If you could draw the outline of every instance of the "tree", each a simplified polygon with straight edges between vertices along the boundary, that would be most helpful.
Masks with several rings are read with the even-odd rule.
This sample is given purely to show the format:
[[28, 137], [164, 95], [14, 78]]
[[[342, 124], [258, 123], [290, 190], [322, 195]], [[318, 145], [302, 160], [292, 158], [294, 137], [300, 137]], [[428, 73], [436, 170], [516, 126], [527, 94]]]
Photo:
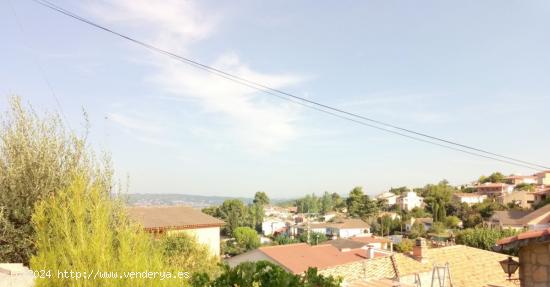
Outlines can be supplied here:
[[413, 239], [419, 237], [423, 237], [426, 235], [426, 231], [424, 225], [421, 223], [416, 223], [416, 222], [412, 225], [411, 230], [409, 236]]
[[207, 245], [198, 243], [194, 236], [183, 233], [175, 235], [168, 235], [163, 237], [160, 242], [163, 253], [166, 263], [172, 266], [177, 266], [192, 274], [196, 273], [205, 272], [212, 276], [218, 275], [219, 269], [218, 265], [219, 261], [217, 257], [212, 255], [210, 250]]
[[403, 253], [407, 253], [412, 251], [414, 245], [414, 241], [406, 238], [403, 238], [400, 242], [394, 245], [394, 247], [395, 251]]
[[339, 211], [340, 211], [346, 207], [346, 203], [338, 193], [332, 193], [331, 195], [333, 204], [334, 206], [334, 210]]
[[351, 217], [361, 217], [363, 213], [364, 205], [364, 196], [365, 196], [363, 192], [362, 187], [355, 187], [349, 194], [348, 198], [346, 200], [348, 215]]
[[478, 179], [479, 183], [489, 183], [487, 182], [494, 183], [499, 183], [504, 182], [505, 178], [505, 177], [502, 173], [498, 172], [494, 172], [489, 176], [488, 177], [482, 176]]
[[289, 236], [283, 235], [277, 235], [279, 236], [275, 237], [274, 242], [278, 245], [284, 245], [288, 244], [299, 243], [300, 241], [296, 239], [290, 238]]
[[302, 276], [293, 274], [285, 270], [281, 267], [273, 263], [266, 261], [259, 261], [255, 262], [244, 262], [232, 268], [226, 265], [224, 267], [224, 272], [217, 278], [211, 281], [206, 274], [202, 274], [195, 276], [192, 282], [192, 287], [207, 287], [246, 286], [269, 287], [283, 286], [294, 287], [337, 287], [341, 285], [342, 280], [331, 276], [326, 277], [317, 273], [317, 268], [309, 268]]
[[317, 245], [320, 243], [327, 241], [328, 239], [325, 234], [316, 232], [311, 232], [309, 235], [309, 241], [308, 239], [308, 235], [306, 231], [299, 236], [299, 240], [302, 242], [309, 243], [307, 244], [313, 245]]
[[258, 204], [262, 206], [268, 205], [270, 203], [270, 199], [269, 198], [265, 192], [256, 192], [254, 197], [253, 202], [254, 204]]
[[250, 221], [249, 212], [247, 207], [241, 200], [235, 199], [228, 199], [230, 200], [225, 200], [219, 208], [219, 214], [220, 218], [226, 222], [224, 226], [224, 233], [228, 236], [232, 236], [235, 229], [242, 226], [249, 226]]
[[260, 245], [260, 240], [258, 235], [256, 231], [253, 229], [249, 227], [236, 227], [238, 228], [234, 229], [233, 234], [238, 245], [246, 250], [250, 250], [258, 248]]
[[364, 194], [361, 187], [356, 187], [350, 192], [346, 202], [347, 203], [348, 215], [351, 217], [360, 218], [364, 220], [373, 217], [377, 215], [379, 211], [379, 207], [376, 200], [371, 199], [369, 196]]
[[409, 189], [405, 186], [401, 186], [403, 187], [394, 188], [390, 188], [389, 192], [393, 193], [397, 195], [401, 195], [407, 192], [408, 192]]
[[320, 201], [321, 205], [320, 212], [323, 214], [325, 214], [331, 211], [333, 211], [335, 206], [334, 207], [333, 197], [331, 194], [325, 191]]
[[479, 228], [470, 228], [462, 231], [457, 234], [456, 239], [456, 243], [487, 250], [492, 250], [498, 240], [503, 238], [517, 235], [519, 233], [517, 231], [510, 229], [501, 229]]
[[458, 228], [460, 223], [460, 219], [458, 217], [454, 216], [447, 216], [445, 219], [445, 226], [449, 228]]
[[51, 270], [51, 277], [36, 278], [35, 287], [73, 286], [77, 287], [86, 286], [172, 286], [185, 284], [185, 279], [166, 280], [139, 278], [120, 278], [116, 280], [98, 277], [87, 280], [59, 277], [57, 272], [77, 271], [142, 272], [156, 270], [171, 272], [187, 268], [189, 266], [172, 266], [166, 262], [162, 252], [148, 234], [140, 227], [129, 222], [123, 204], [112, 200], [108, 184], [84, 174], [72, 174], [70, 184], [39, 202], [32, 217], [33, 228], [36, 232], [35, 242], [37, 251], [30, 261], [31, 270]]
[[31, 219], [36, 204], [42, 200], [64, 189], [70, 184], [74, 174], [79, 173], [90, 174], [106, 182], [110, 182], [111, 172], [107, 159], [103, 165], [98, 162], [87, 146], [86, 139], [86, 130], [82, 136], [65, 129], [59, 116], [55, 114], [43, 117], [39, 116], [32, 108], [23, 106], [19, 98], [13, 97], [10, 101], [10, 111], [1, 117], [0, 130], [0, 261], [7, 262], [21, 262], [28, 265], [30, 257], [35, 253], [36, 247], [34, 243], [36, 229], [32, 228]]
[[320, 204], [319, 199], [314, 193], [310, 195], [309, 194], [307, 195], [303, 198], [299, 199], [296, 201], [297, 211], [300, 213], [318, 213], [320, 210]]

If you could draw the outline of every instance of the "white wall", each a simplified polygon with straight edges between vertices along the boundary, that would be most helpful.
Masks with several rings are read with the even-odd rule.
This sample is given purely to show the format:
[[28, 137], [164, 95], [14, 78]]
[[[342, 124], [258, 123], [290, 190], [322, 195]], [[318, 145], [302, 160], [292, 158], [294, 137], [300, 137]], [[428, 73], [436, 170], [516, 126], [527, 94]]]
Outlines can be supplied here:
[[220, 256], [220, 227], [209, 227], [207, 228], [202, 228], [179, 230], [175, 230], [169, 231], [169, 234], [184, 233], [192, 235], [196, 237], [199, 243], [207, 245], [211, 251], [213, 255]]

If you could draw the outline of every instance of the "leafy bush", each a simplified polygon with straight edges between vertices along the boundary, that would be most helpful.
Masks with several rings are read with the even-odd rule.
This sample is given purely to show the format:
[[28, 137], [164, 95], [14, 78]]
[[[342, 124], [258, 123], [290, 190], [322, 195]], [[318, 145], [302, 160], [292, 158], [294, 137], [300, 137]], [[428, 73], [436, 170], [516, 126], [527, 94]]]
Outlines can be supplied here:
[[318, 274], [316, 268], [309, 268], [303, 276], [293, 274], [288, 272], [279, 266], [267, 261], [259, 261], [257, 262], [245, 262], [240, 264], [233, 268], [231, 268], [226, 265], [223, 273], [217, 278], [213, 280], [209, 280], [208, 276], [204, 274], [196, 274], [192, 280], [192, 287], [212, 287], [243, 286], [269, 287], [273, 286], [306, 287], [337, 287], [341, 285], [341, 280], [331, 276], [327, 277]]
[[448, 228], [458, 228], [460, 223], [460, 219], [456, 216], [447, 216], [445, 219], [445, 226]]
[[301, 234], [299, 238], [300, 241], [303, 242], [307, 243], [311, 245], [316, 245], [323, 242], [327, 241], [328, 239], [325, 234], [321, 233], [313, 232], [310, 233], [309, 237], [309, 241], [306, 239], [308, 239], [307, 232], [305, 232]]
[[260, 245], [260, 241], [259, 236], [255, 230], [249, 227], [238, 227], [234, 230], [233, 234], [235, 238], [235, 240], [238, 245], [246, 250], [257, 249]]
[[198, 243], [194, 236], [184, 233], [164, 236], [161, 240], [160, 243], [166, 263], [167, 263], [171, 266], [175, 266], [192, 274], [199, 272], [206, 272], [212, 276], [218, 274], [219, 265], [219, 259], [212, 254], [208, 246], [203, 244]]
[[278, 245], [283, 245], [296, 243], [300, 242], [299, 240], [291, 238], [287, 236], [283, 235], [278, 235], [274, 240], [274, 242]]
[[89, 286], [173, 286], [186, 284], [187, 279], [168, 280], [140, 278], [118, 278], [118, 279], [94, 277], [88, 280], [58, 277], [58, 271], [101, 272], [143, 272], [147, 271], [178, 272], [188, 266], [173, 266], [167, 263], [159, 246], [142, 228], [130, 223], [122, 203], [111, 200], [108, 186], [85, 175], [75, 174], [70, 185], [39, 203], [32, 218], [33, 226], [36, 231], [36, 243], [37, 253], [30, 260], [32, 270], [50, 270], [52, 277], [36, 278], [35, 287], [72, 286], [76, 287]]
[[518, 234], [518, 232], [514, 230], [510, 229], [501, 229], [479, 228], [470, 228], [459, 232], [456, 237], [456, 243], [487, 250], [492, 250], [492, 247], [495, 246], [497, 240], [507, 237], [513, 236]]
[[400, 243], [394, 245], [394, 249], [395, 251], [404, 253], [411, 252], [415, 243], [414, 240], [403, 238]]
[[59, 116], [51, 115], [43, 117], [34, 112], [32, 108], [23, 106], [19, 98], [15, 97], [10, 100], [10, 111], [1, 115], [0, 132], [0, 262], [20, 262], [28, 265], [30, 257], [35, 253], [35, 230], [30, 222], [36, 203], [70, 186], [74, 173], [81, 173], [93, 175], [98, 181], [111, 182], [111, 172], [108, 162], [98, 163], [86, 145], [86, 130], [82, 137], [65, 129]]

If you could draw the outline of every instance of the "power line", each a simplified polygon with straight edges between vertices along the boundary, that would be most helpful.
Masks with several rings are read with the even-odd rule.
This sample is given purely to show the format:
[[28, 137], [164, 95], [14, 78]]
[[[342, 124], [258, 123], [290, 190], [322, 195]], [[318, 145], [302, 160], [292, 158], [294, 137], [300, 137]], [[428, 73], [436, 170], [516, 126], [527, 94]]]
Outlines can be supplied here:
[[[550, 167], [511, 157], [452, 141], [409, 129], [404, 128], [391, 124], [368, 117], [346, 111], [311, 100], [291, 94], [287, 92], [267, 86], [204, 64], [199, 62], [176, 54], [118, 32], [75, 14], [46, 0], [31, 0], [34, 2], [70, 17], [105, 31], [159, 53], [209, 72], [226, 79], [257, 90], [297, 104], [333, 115], [344, 119], [353, 121], [374, 128], [416, 140], [473, 155], [506, 163], [529, 168], [534, 170], [545, 169], [550, 169]], [[360, 119], [369, 122], [386, 127], [386, 128], [366, 123], [355, 119]], [[406, 132], [415, 136], [405, 134]], [[398, 130], [402, 132], [394, 131]]]
[[31, 57], [35, 67], [38, 71], [44, 81], [50, 92], [58, 108], [62, 118], [66, 125], [71, 129], [70, 123], [68, 121], [58, 97], [54, 90], [53, 86], [46, 75], [46, 73], [39, 60], [37, 56], [32, 53], [32, 49], [29, 43], [26, 42], [25, 37], [26, 34], [22, 24], [19, 19], [16, 9], [11, 0], [7, 0], [8, 4], [10, 7], [15, 20], [15, 22], [22, 35], [22, 44], [30, 51]]

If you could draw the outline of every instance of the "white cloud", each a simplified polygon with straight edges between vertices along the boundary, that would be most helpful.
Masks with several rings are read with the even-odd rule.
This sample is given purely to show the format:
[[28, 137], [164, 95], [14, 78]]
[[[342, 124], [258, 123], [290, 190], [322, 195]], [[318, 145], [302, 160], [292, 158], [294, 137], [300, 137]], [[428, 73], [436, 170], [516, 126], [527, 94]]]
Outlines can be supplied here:
[[[149, 50], [142, 53], [149, 59], [148, 63], [155, 69], [148, 77], [164, 91], [173, 94], [175, 99], [193, 99], [210, 115], [222, 116], [222, 120], [230, 123], [231, 136], [232, 140], [243, 143], [252, 151], [271, 151], [280, 149], [297, 136], [295, 121], [298, 112], [297, 108], [279, 100], [274, 101], [267, 99], [268, 95], [260, 95], [256, 90], [243, 86], [160, 55], [151, 55]], [[221, 17], [212, 15], [211, 10], [204, 14], [194, 2], [173, 0], [169, 1], [117, 0], [111, 3], [92, 7], [92, 11], [103, 20], [114, 22], [118, 25], [127, 25], [139, 31], [137, 37], [171, 51], [190, 55], [196, 44], [214, 34]], [[250, 80], [267, 84], [274, 88], [284, 88], [302, 81], [301, 77], [290, 74], [273, 74], [261, 73], [246, 65], [235, 53], [226, 53], [218, 56], [210, 65]], [[129, 124], [120, 119], [119, 124]]]

